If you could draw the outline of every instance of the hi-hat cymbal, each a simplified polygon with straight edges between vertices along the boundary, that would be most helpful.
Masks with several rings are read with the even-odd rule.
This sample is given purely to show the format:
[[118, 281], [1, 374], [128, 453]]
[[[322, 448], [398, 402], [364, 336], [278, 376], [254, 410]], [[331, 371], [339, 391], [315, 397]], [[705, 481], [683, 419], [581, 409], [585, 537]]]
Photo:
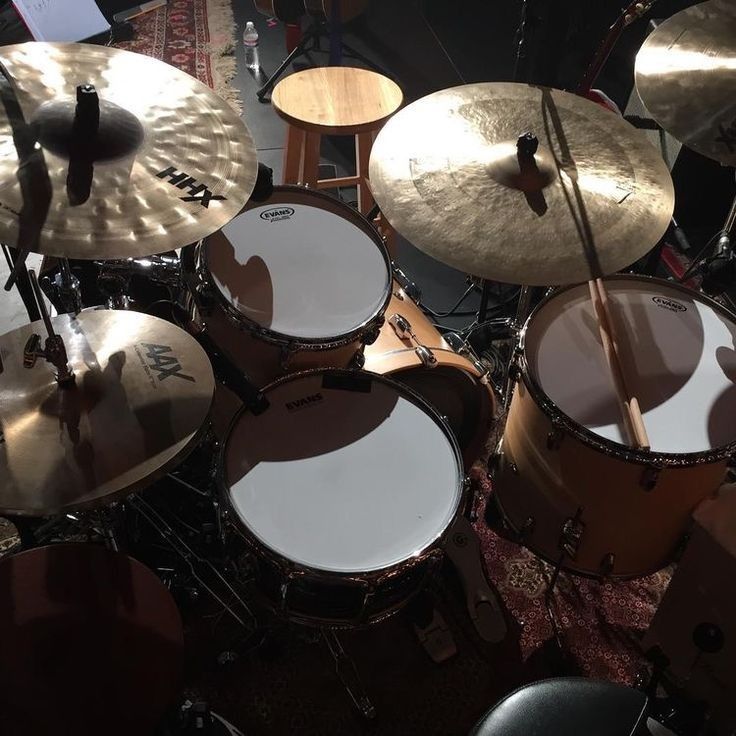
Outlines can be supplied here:
[[[257, 174], [256, 152], [249, 131], [234, 110], [203, 83], [170, 65], [142, 55], [108, 47], [83, 44], [32, 42], [0, 48], [0, 60], [12, 78], [12, 86], [0, 78], [0, 241], [47, 255], [84, 259], [113, 259], [151, 255], [192, 243], [222, 227], [240, 211], [252, 191]], [[78, 85], [92, 84], [99, 98], [99, 125], [94, 135], [90, 116], [75, 119]], [[83, 100], [89, 106], [92, 95], [84, 94]]]
[[[419, 249], [443, 262], [468, 273], [498, 281], [533, 285], [568, 284], [612, 273], [634, 262], [655, 245], [669, 224], [674, 204], [674, 190], [668, 169], [648, 139], [622, 119], [594, 103], [571, 94], [548, 88], [509, 83], [478, 83], [442, 90], [416, 101], [395, 115], [378, 134], [370, 158], [370, 180], [374, 197], [390, 224]], [[517, 138], [529, 131], [539, 140], [536, 154], [518, 153]]]
[[725, 165], [736, 165], [736, 25], [736, 4], [731, 0], [712, 0], [681, 11], [659, 25], [646, 40], [637, 55], [635, 70], [637, 91], [650, 115], [676, 139], [696, 151]]
[[71, 386], [58, 387], [51, 366], [40, 359], [33, 368], [23, 368], [24, 346], [33, 332], [45, 337], [43, 322], [36, 322], [0, 336], [0, 350], [4, 369], [0, 377], [0, 421], [4, 441], [0, 446], [0, 512], [40, 516], [101, 505], [142, 488], [179, 462], [198, 440], [207, 418], [214, 391], [214, 378], [208, 356], [191, 335], [167, 321], [138, 312], [99, 310], [52, 318], [53, 327], [63, 337], [75, 380]]

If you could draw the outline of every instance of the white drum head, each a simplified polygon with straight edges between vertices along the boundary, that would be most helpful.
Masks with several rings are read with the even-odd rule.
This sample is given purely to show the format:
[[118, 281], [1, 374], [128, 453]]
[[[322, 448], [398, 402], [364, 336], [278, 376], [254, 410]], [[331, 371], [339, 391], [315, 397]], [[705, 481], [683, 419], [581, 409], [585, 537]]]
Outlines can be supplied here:
[[244, 211], [217, 233], [206, 240], [207, 266], [220, 292], [245, 317], [275, 333], [297, 339], [324, 341], [353, 333], [379, 314], [389, 295], [390, 272], [382, 250], [371, 236], [348, 219], [336, 213], [341, 203], [334, 202], [334, 211], [328, 211], [318, 197], [309, 193], [299, 193], [288, 201], [273, 202]]
[[266, 547], [293, 562], [313, 569], [351, 574], [379, 570], [409, 559], [443, 534], [457, 513], [461, 498], [461, 465], [457, 450], [438, 421], [415, 402], [403, 388], [363, 372], [351, 377], [352, 390], [323, 386], [323, 375], [337, 375], [330, 372], [293, 377], [266, 391], [270, 407], [258, 417], [245, 412], [235, 422], [225, 448], [225, 483], [233, 508], [246, 528]]
[[[633, 394], [638, 398], [652, 451], [668, 453], [701, 453], [736, 442], [736, 323], [711, 306], [700, 295], [659, 280], [628, 278], [605, 279], [623, 356], [630, 356], [623, 366]], [[604, 438], [628, 445], [614, 387], [603, 351], [587, 283], [566, 290], [553, 297], [530, 318], [525, 337], [525, 354], [530, 373], [542, 390], [568, 417]]]

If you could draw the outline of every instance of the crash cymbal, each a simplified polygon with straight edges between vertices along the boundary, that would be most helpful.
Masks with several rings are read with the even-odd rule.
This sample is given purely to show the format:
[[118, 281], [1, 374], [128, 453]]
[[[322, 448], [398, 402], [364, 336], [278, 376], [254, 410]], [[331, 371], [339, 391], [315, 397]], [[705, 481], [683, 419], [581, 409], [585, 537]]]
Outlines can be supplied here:
[[736, 165], [736, 40], [736, 4], [731, 0], [711, 0], [679, 12], [659, 25], [645, 41], [636, 57], [635, 73], [637, 90], [648, 112], [672, 136], [694, 150], [725, 165]]
[[[145, 56], [109, 47], [83, 44], [29, 42], [0, 48], [0, 60], [12, 77], [12, 87], [0, 76], [0, 241], [41, 254], [82, 259], [113, 259], [151, 255], [191, 243], [219, 229], [240, 211], [252, 191], [257, 173], [256, 151], [248, 129], [231, 107], [197, 79], [167, 64]], [[79, 85], [94, 85], [79, 93], [81, 114], [75, 119]], [[94, 90], [99, 98], [99, 125], [95, 123]]]
[[0, 447], [0, 512], [41, 516], [101, 505], [143, 487], [175, 465], [193, 446], [205, 425], [214, 391], [214, 378], [208, 357], [193, 337], [169, 322], [138, 312], [101, 310], [52, 318], [53, 327], [63, 337], [75, 380], [67, 387], [57, 385], [52, 367], [41, 359], [31, 369], [23, 366], [25, 343], [34, 332], [45, 337], [43, 322], [36, 322], [0, 336], [3, 371], [0, 375], [0, 421], [4, 440]]
[[[509, 83], [478, 83], [442, 90], [412, 103], [389, 120], [374, 142], [370, 163], [370, 178], [373, 195], [390, 224], [420, 250], [451, 266], [474, 275], [498, 281], [534, 285], [568, 284], [615, 272], [637, 260], [655, 245], [670, 221], [675, 197], [668, 169], [648, 139], [622, 119], [594, 103], [571, 94], [547, 88]], [[532, 154], [534, 140], [517, 145], [517, 138], [528, 131], [538, 138], [538, 149]]]

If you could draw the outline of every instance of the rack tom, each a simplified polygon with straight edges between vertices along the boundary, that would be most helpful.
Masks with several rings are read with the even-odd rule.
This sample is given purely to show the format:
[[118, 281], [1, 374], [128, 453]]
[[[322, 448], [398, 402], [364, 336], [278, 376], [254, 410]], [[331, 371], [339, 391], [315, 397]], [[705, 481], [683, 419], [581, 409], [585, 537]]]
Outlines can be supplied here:
[[710, 298], [664, 280], [626, 275], [605, 278], [631, 393], [638, 398], [652, 449], [647, 451], [627, 446], [616, 393], [605, 359], [587, 284], [563, 288], [542, 301], [527, 321], [517, 368], [518, 378], [495, 470], [494, 494], [505, 517], [533, 551], [571, 571], [594, 575], [633, 576], [651, 573], [669, 562], [688, 526], [691, 512], [700, 501], [715, 492], [723, 480], [729, 459], [736, 449], [736, 322], [734, 316]]
[[249, 203], [240, 214], [219, 231], [205, 238], [184, 260], [185, 276], [200, 320], [222, 352], [260, 387], [285, 374], [312, 368], [361, 366], [363, 347], [377, 338], [391, 293], [391, 269], [387, 251], [376, 229], [351, 207], [327, 195], [295, 186], [277, 186], [267, 203]]

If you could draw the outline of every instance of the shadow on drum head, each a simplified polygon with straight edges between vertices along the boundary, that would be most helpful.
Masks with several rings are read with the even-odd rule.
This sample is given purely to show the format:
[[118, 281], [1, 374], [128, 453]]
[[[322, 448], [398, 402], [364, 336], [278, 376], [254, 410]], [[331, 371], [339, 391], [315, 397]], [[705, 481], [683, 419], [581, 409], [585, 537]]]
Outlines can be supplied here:
[[[704, 346], [704, 324], [696, 302], [683, 290], [664, 291], [661, 284], [613, 279], [606, 282], [616, 324], [622, 362], [633, 394], [637, 397], [643, 414], [669, 401], [690, 381], [702, 358]], [[552, 297], [532, 318], [525, 338], [532, 372], [542, 389], [561, 410], [576, 422], [590, 429], [615, 425], [621, 429], [621, 414], [603, 352], [598, 325], [590, 302], [587, 284], [570, 288]]]
[[714, 448], [725, 446], [736, 441], [736, 351], [733, 347], [720, 346], [716, 352], [716, 360], [724, 375], [732, 384], [716, 398], [709, 414], [708, 423], [709, 437]]
[[235, 247], [223, 231], [218, 231], [206, 239], [205, 244], [210, 271], [221, 285], [228, 290], [224, 294], [235, 308], [262, 327], [271, 328], [274, 309], [274, 293], [271, 275], [266, 262], [259, 255], [251, 255], [244, 264], [237, 259]]
[[3, 654], [0, 658], [0, 720], [4, 733], [32, 736], [67, 733], [77, 736], [127, 736], [152, 733], [178, 690], [183, 658], [183, 632], [178, 610], [166, 588], [148, 568], [127, 556], [91, 545], [63, 544], [33, 549], [0, 561], [0, 636]]
[[288, 462], [326, 455], [359, 441], [373, 432], [389, 418], [401, 397], [396, 388], [367, 374], [320, 373], [290, 377], [267, 388], [265, 394], [270, 406], [265, 412], [257, 416], [245, 411], [235, 418], [225, 449], [226, 482], [231, 487], [258, 464], [264, 462]]

